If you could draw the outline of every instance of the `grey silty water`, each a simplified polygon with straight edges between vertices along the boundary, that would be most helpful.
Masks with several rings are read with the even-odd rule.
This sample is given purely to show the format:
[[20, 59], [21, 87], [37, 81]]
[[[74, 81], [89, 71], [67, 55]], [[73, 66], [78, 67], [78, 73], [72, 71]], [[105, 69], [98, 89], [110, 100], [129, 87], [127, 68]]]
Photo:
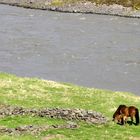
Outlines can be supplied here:
[[15, 74], [20, 76], [37, 77], [50, 80], [73, 83], [79, 85], [96, 88], [108, 89], [116, 91], [125, 91], [132, 92], [135, 94], [140, 95], [140, 19], [135, 19], [101, 15], [93, 15], [62, 13], [37, 10], [32, 10], [2, 5], [0, 5], [0, 71]]

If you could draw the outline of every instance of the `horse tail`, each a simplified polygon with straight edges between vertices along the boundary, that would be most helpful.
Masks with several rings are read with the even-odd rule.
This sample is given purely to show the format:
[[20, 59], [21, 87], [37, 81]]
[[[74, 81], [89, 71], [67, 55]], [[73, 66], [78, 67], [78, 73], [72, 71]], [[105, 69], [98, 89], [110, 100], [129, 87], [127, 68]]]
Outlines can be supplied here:
[[139, 123], [139, 111], [136, 107], [136, 112], [135, 116], [136, 120], [136, 125], [140, 124]]

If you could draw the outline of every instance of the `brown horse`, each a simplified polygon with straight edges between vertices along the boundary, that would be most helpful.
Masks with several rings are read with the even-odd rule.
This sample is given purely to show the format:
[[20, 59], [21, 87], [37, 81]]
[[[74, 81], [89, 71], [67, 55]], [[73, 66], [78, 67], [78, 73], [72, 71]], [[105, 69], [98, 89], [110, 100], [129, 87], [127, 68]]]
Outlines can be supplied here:
[[126, 105], [119, 105], [119, 106], [113, 115], [113, 121], [117, 121], [117, 123], [122, 124], [123, 124], [123, 117], [121, 113], [120, 112], [121, 109], [126, 107]]
[[127, 123], [128, 117], [132, 118], [131, 119], [131, 123], [133, 123], [133, 120], [135, 116], [135, 119], [136, 123], [134, 124], [138, 125], [139, 123], [139, 111], [135, 106], [131, 106], [127, 107], [126, 105], [120, 105], [113, 115], [113, 121], [117, 121], [119, 124], [123, 124], [122, 125]]

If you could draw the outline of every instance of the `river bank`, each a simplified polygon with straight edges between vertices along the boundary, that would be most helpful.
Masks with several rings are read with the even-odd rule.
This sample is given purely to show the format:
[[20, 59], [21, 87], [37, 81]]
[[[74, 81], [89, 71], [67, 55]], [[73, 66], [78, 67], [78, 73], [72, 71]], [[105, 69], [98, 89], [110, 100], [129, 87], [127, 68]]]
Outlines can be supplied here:
[[140, 18], [140, 10], [133, 10], [133, 8], [131, 7], [123, 7], [125, 6], [115, 4], [107, 6], [106, 4], [98, 5], [98, 6], [94, 3], [87, 1], [82, 2], [80, 1], [72, 3], [63, 3], [63, 1], [54, 0], [56, 1], [48, 0], [0, 0], [0, 4], [7, 4], [9, 5], [22, 7], [26, 8], [37, 9], [44, 10], [57, 11], [62, 12], [79, 13], [85, 13], [96, 14], [111, 15], [127, 17], [138, 18]]
[[124, 91], [131, 92], [137, 95], [140, 95], [140, 70], [139, 72], [140, 66], [140, 51], [139, 47], [140, 41], [139, 37], [140, 31], [140, 23], [138, 18], [125, 18], [113, 16], [90, 14], [80, 14], [64, 13], [48, 11], [28, 9], [16, 7], [17, 6], [0, 5], [0, 21], [1, 25], [0, 32], [0, 40], [1, 44], [0, 49], [0, 71], [3, 72], [13, 73], [19, 76], [35, 77], [57, 81], [66, 82], [88, 87], [94, 87], [103, 89], [107, 89], [115, 91]]

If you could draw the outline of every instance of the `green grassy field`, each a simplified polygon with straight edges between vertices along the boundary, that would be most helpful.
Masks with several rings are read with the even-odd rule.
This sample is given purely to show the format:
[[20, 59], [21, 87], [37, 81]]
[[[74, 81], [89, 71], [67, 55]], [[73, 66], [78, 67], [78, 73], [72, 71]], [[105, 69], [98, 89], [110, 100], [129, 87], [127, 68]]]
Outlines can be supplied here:
[[[140, 97], [134, 95], [130, 93], [118, 92], [114, 92], [110, 91], [91, 88], [87, 88], [65, 83], [60, 83], [33, 78], [23, 78], [8, 74], [0, 73], [0, 104], [19, 106], [26, 108], [47, 108], [45, 107], [52, 108], [56, 107], [63, 108], [76, 108], [99, 111], [105, 115], [110, 120], [107, 124], [103, 125], [93, 125], [83, 122], [76, 122], [81, 126], [76, 129], [60, 129], [54, 130], [49, 129], [48, 131], [42, 132], [39, 134], [33, 135], [29, 134], [17, 135], [10, 135], [0, 134], [0, 140], [33, 140], [47, 138], [58, 140], [58, 139], [71, 140], [118, 140], [116, 139], [123, 140], [140, 140], [140, 126], [130, 125], [122, 126], [118, 125], [111, 121], [112, 119], [112, 115], [118, 106], [118, 105], [123, 104], [130, 105], [134, 105], [140, 108]], [[4, 127], [14, 128], [18, 126], [25, 125], [41, 125], [62, 124], [66, 122], [66, 120], [58, 119], [47, 118], [43, 118], [31, 116], [9, 116], [0, 119], [0, 126], [6, 126]]]

